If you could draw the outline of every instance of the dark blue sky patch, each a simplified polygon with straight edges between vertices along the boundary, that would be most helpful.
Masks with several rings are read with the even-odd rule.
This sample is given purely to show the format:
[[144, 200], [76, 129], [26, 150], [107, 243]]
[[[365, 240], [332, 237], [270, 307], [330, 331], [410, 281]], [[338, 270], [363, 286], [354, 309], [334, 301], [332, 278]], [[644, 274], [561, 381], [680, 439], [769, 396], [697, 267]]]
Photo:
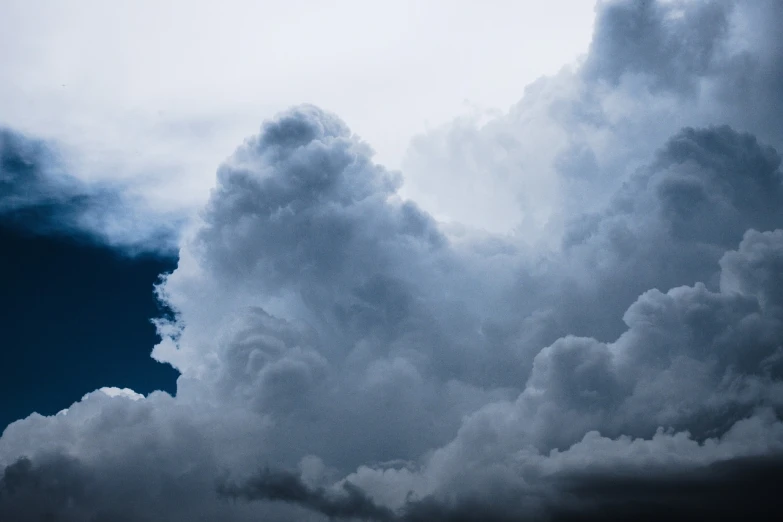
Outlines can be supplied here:
[[0, 401], [0, 426], [5, 427], [8, 423], [36, 411], [42, 414], [52, 414], [68, 406], [86, 393], [103, 386], [129, 387], [142, 394], [158, 389], [174, 393], [177, 372], [169, 366], [155, 362], [149, 355], [158, 338], [149, 320], [164, 313], [153, 296], [153, 286], [159, 274], [175, 269], [176, 259], [145, 256], [125, 257], [112, 250], [83, 241], [79, 242], [60, 237], [28, 233], [0, 222]]

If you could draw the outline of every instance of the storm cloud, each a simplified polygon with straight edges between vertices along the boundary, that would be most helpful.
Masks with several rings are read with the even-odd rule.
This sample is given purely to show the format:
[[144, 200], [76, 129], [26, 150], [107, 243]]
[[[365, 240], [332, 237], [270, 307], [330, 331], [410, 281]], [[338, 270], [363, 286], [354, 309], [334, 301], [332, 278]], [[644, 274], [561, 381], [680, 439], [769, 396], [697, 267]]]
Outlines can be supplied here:
[[[611, 2], [599, 2], [593, 45], [581, 64], [530, 86], [517, 107], [480, 127], [462, 120], [414, 141], [410, 161], [415, 185], [428, 168], [430, 191], [466, 215], [497, 200], [497, 212], [462, 225], [438, 221], [421, 205], [399, 195], [409, 178], [372, 162], [372, 150], [335, 115], [310, 105], [297, 106], [266, 122], [221, 165], [210, 200], [180, 242], [178, 267], [157, 286], [157, 295], [174, 313], [156, 322], [161, 339], [151, 356], [181, 372], [175, 397], [159, 391], [144, 397], [98, 389], [55, 416], [32, 415], [8, 426], [0, 439], [0, 516], [14, 520], [381, 520], [602, 520], [715, 517], [773, 519], [783, 446], [783, 194], [779, 103], [781, 37], [772, 22], [781, 18], [775, 2]], [[34, 162], [4, 144], [3, 169], [32, 170], [24, 183], [38, 183]], [[511, 234], [491, 230], [496, 223], [508, 224]]]
[[242, 485], [232, 484], [219, 485], [218, 493], [228, 498], [242, 498], [248, 500], [264, 500], [285, 502], [301, 506], [325, 515], [331, 519], [346, 518], [355, 518], [384, 521], [395, 519], [394, 515], [390, 509], [378, 506], [362, 491], [346, 481], [342, 485], [342, 493], [330, 494], [321, 488], [315, 489], [310, 488], [297, 475], [283, 471], [266, 469]]

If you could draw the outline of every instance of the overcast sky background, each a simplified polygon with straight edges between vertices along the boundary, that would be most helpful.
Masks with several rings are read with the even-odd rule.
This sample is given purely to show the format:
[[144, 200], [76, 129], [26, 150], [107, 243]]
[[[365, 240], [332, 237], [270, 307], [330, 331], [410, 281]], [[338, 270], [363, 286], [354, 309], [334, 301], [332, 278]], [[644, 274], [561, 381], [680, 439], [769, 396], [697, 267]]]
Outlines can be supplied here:
[[783, 476], [783, 120], [783, 11], [778, 0], [606, 0], [605, 2], [387, 2], [224, 4], [161, 2], [108, 3], [4, 2], [0, 8], [0, 90], [0, 189], [2, 400], [0, 451], [0, 519], [15, 521], [366, 521], [779, 520], [778, 484]]
[[555, 72], [588, 50], [593, 18], [593, 3], [558, 0], [547, 2], [495, 0], [483, 3], [458, 0], [450, 3], [409, 1], [391, 2], [334, 1], [259, 2], [235, 0], [225, 2], [151, 1], [108, 3], [96, 0], [67, 1], [3, 1], [0, 23], [0, 75], [7, 79], [0, 88], [0, 112], [5, 125], [68, 145], [73, 174], [83, 179], [133, 179], [130, 190], [141, 192], [156, 210], [188, 211], [205, 201], [217, 166], [245, 137], [257, 131], [259, 122], [292, 105], [309, 102], [338, 114], [377, 151], [377, 161], [393, 169], [399, 169], [412, 136], [462, 115], [505, 110], [518, 100], [526, 85], [543, 75]]

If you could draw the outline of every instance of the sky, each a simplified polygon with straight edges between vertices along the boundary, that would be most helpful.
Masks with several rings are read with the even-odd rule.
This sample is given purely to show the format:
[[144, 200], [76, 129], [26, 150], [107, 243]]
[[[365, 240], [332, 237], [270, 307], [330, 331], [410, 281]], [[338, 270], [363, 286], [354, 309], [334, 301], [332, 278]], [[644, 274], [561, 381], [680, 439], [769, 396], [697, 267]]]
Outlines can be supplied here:
[[12, 80], [0, 86], [0, 238], [2, 242], [2, 435], [0, 439], [0, 519], [83, 521], [401, 521], [778, 520], [778, 484], [783, 475], [783, 105], [783, 41], [778, 0], [603, 0], [593, 2], [434, 2], [163, 3], [5, 2], [0, 7], [0, 72]]
[[[145, 394], [158, 389], [174, 392], [177, 373], [171, 367], [157, 364], [149, 358], [148, 350], [139, 348], [153, 345], [157, 339], [154, 327], [148, 319], [162, 313], [151, 291], [159, 273], [174, 270], [176, 260], [147, 257], [132, 259], [81, 239], [42, 236], [31, 233], [6, 218], [0, 226], [0, 237], [4, 252], [0, 259], [0, 296], [0, 311], [3, 334], [0, 422], [2, 427], [33, 412], [51, 415], [65, 408], [87, 391], [110, 385], [131, 388]], [[111, 337], [111, 344], [97, 341]]]
[[[178, 0], [107, 3], [100, 0], [78, 0], [74, 2], [5, 0], [0, 21], [0, 46], [7, 50], [0, 61], [0, 76], [14, 79], [0, 85], [0, 108], [4, 124], [42, 139], [55, 139], [71, 166], [70, 174], [84, 180], [120, 183], [132, 180], [124, 193], [142, 196], [145, 213], [165, 221], [205, 204], [218, 165], [266, 119], [291, 106], [308, 102], [339, 114], [377, 151], [377, 162], [399, 170], [412, 136], [461, 116], [504, 110], [518, 100], [526, 85], [542, 75], [553, 73], [585, 52], [590, 40], [593, 7], [590, 1], [554, 0], [550, 2], [495, 0], [481, 4], [465, 0], [446, 2], [340, 0], [326, 3], [311, 0], [261, 2], [234, 0], [220, 3]], [[129, 224], [103, 231], [116, 241], [139, 241], [149, 232]]]

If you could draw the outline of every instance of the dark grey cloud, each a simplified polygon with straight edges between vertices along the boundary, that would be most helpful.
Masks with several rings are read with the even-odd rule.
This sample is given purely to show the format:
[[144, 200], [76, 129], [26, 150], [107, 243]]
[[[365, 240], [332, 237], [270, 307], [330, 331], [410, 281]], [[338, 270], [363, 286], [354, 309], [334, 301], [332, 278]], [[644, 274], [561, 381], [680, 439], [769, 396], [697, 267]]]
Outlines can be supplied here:
[[[579, 417], [606, 434], [648, 436], [659, 426], [687, 429], [699, 438], [717, 435], [760, 405], [777, 405], [776, 382], [782, 377], [776, 361], [777, 347], [782, 343], [780, 309], [769, 304], [768, 289], [751, 291], [744, 278], [752, 262], [756, 276], [777, 280], [774, 270], [780, 263], [781, 234], [749, 231], [737, 250], [722, 257], [721, 288], [715, 292], [698, 283], [694, 286], [675, 288], [665, 293], [652, 289], [639, 297], [622, 317], [628, 329], [612, 344], [599, 343], [592, 339], [566, 337], [540, 352], [536, 357], [528, 387], [536, 391], [530, 395], [534, 402], [544, 400], [552, 423], [564, 423], [557, 433], [548, 433], [542, 438], [551, 444], [567, 434]], [[563, 409], [573, 411], [559, 419], [555, 411]], [[764, 262], [755, 261], [760, 250], [764, 252]]]
[[443, 522], [502, 522], [521, 521], [577, 522], [636, 520], [642, 521], [741, 520], [778, 520], [780, 513], [776, 484], [781, 478], [783, 465], [779, 456], [765, 458], [747, 458], [718, 462], [694, 469], [672, 470], [639, 469], [631, 470], [595, 470], [552, 477], [534, 499], [524, 500], [528, 492], [521, 491], [513, 495], [499, 495], [493, 499], [479, 498], [451, 503], [432, 498], [409, 504], [401, 520]]
[[511, 495], [500, 494], [492, 498], [477, 498], [453, 502], [430, 498], [408, 504], [400, 520], [412, 522], [507, 522], [518, 521], [581, 522], [637, 520], [641, 521], [746, 520], [774, 521], [781, 515], [776, 485], [783, 475], [783, 460], [778, 455], [763, 458], [751, 457], [717, 462], [704, 466], [674, 470], [670, 469], [595, 469], [549, 477], [534, 496], [523, 490]]
[[[685, 128], [670, 138], [651, 164], [641, 168], [619, 189], [601, 213], [582, 215], [565, 227], [563, 255], [582, 273], [590, 273], [590, 281], [581, 280], [564, 288], [556, 300], [562, 312], [560, 336], [567, 333], [610, 339], [620, 333], [622, 312], [640, 294], [650, 288], [666, 289], [699, 281], [714, 289], [718, 281], [718, 261], [725, 251], [736, 245], [747, 229], [770, 230], [783, 225], [783, 175], [780, 170], [780, 156], [772, 147], [758, 143], [755, 137], [722, 126], [703, 129]], [[587, 304], [600, 298], [603, 306], [590, 308]]]
[[559, 478], [558, 485], [568, 500], [562, 505], [552, 507], [553, 521], [630, 520], [650, 521], [659, 520], [777, 520], [781, 514], [775, 485], [783, 476], [783, 461], [779, 455], [761, 457], [752, 457], [716, 462], [707, 466], [677, 471], [667, 470], [598, 470]]
[[[582, 64], [531, 86], [518, 106], [480, 128], [464, 121], [416, 141], [414, 151], [432, 171], [433, 194], [446, 184], [437, 155], [445, 155], [451, 182], [472, 181], [456, 202], [474, 211], [493, 210], [495, 193], [500, 210], [518, 209], [518, 217], [540, 233], [538, 249], [520, 238], [442, 224], [398, 193], [403, 177], [372, 162], [372, 151], [336, 116], [312, 106], [295, 107], [266, 123], [222, 164], [208, 204], [181, 243], [179, 266], [156, 289], [175, 316], [157, 322], [162, 339], [152, 356], [180, 370], [176, 398], [159, 392], [146, 398], [96, 391], [54, 417], [32, 416], [9, 426], [0, 440], [0, 462], [6, 472], [0, 512], [41, 515], [28, 501], [51, 490], [47, 512], [84, 521], [116, 510], [130, 520], [327, 520], [604, 520], [653, 517], [763, 519], [775, 501], [769, 483], [777, 481], [783, 449], [783, 196], [777, 99], [780, 43], [775, 2], [612, 2], [599, 3], [593, 46]], [[740, 89], [742, 76], [760, 88]]]
[[89, 478], [76, 460], [60, 456], [51, 456], [40, 463], [33, 464], [28, 458], [23, 458], [5, 467], [0, 480], [0, 515], [5, 520], [31, 521], [38, 520], [76, 520], [77, 516], [81, 515], [79, 505], [83, 503], [90, 493]]
[[598, 11], [594, 33], [584, 72], [589, 79], [608, 82], [617, 85], [625, 75], [644, 75], [653, 89], [671, 90], [695, 95], [699, 78], [709, 73], [721, 50], [720, 45], [729, 32], [730, 17], [733, 4], [727, 1], [674, 2], [672, 6], [649, 0], [641, 0], [636, 2], [609, 2]]
[[66, 160], [56, 144], [29, 137], [9, 129], [0, 127], [0, 219], [22, 230], [38, 234], [60, 234], [114, 245], [131, 253], [150, 251], [170, 252], [174, 251], [183, 217], [169, 216], [169, 223], [141, 213], [139, 209], [142, 205], [127, 195], [128, 189], [118, 184], [89, 184], [69, 174]]
[[774, 102], [783, 80], [781, 65], [783, 46], [774, 28], [782, 21], [779, 6], [775, 0], [748, 2], [727, 0], [658, 2], [645, 0], [637, 2], [623, 1], [608, 2], [598, 10], [593, 41], [581, 74], [590, 82], [608, 83], [615, 88], [625, 82], [643, 90], [650, 89], [657, 97], [670, 97], [691, 117], [705, 123], [727, 123], [780, 145], [780, 106]]
[[[221, 482], [217, 489], [217, 496], [251, 506], [254, 501], [297, 505], [307, 511], [319, 513], [331, 520], [464, 522], [534, 520], [548, 521], [639, 520], [693, 520], [705, 517], [726, 520], [776, 520], [779, 515], [776, 486], [783, 472], [781, 456], [774, 455], [766, 457], [748, 457], [716, 462], [708, 465], [677, 469], [643, 468], [607, 469], [598, 464], [594, 469], [563, 473], [547, 478], [535, 490], [503, 491], [501, 487], [491, 498], [444, 499], [433, 496], [409, 501], [397, 512], [378, 505], [359, 488], [349, 483], [342, 483], [331, 491], [307, 485], [297, 473], [266, 469], [242, 483]], [[130, 507], [95, 509], [95, 494], [104, 495], [92, 474], [76, 460], [51, 454], [36, 464], [25, 457], [6, 467], [0, 480], [0, 513], [5, 520], [32, 521], [46, 520], [137, 521], [158, 520], [154, 514], [141, 512]], [[226, 507], [236, 505], [218, 501]]]
[[218, 485], [218, 495], [229, 498], [238, 498], [250, 501], [259, 500], [277, 501], [298, 505], [304, 508], [323, 514], [331, 520], [340, 519], [359, 519], [385, 522], [397, 519], [394, 513], [388, 508], [378, 505], [360, 489], [348, 482], [341, 483], [340, 492], [329, 492], [322, 488], [313, 488], [304, 483], [298, 475], [282, 470], [266, 469], [242, 484], [227, 483]]

